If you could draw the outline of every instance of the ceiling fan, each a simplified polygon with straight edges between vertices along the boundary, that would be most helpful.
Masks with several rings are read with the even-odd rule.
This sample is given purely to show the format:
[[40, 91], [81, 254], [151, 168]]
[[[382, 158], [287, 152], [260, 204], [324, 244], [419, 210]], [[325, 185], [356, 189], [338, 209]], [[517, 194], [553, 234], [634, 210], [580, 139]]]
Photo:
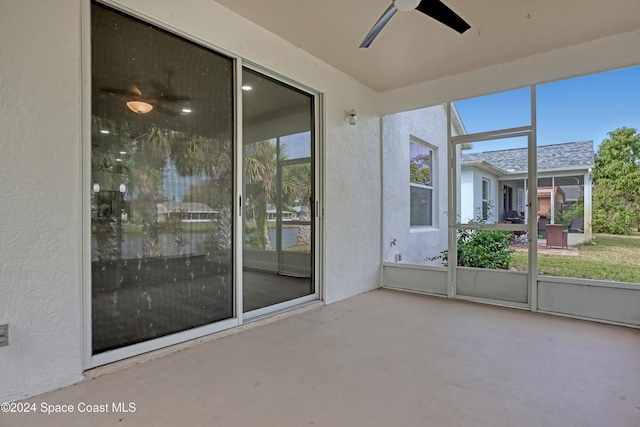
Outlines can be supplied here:
[[171, 85], [171, 74], [169, 73], [167, 77], [167, 83], [165, 84], [156, 79], [149, 79], [149, 85], [153, 88], [153, 92], [144, 96], [142, 92], [137, 85], [133, 84], [127, 89], [118, 88], [102, 87], [101, 90], [112, 95], [121, 95], [124, 99], [129, 109], [138, 114], [144, 114], [148, 113], [154, 109], [164, 114], [171, 116], [177, 116], [181, 112], [166, 105], [191, 100], [188, 96], [177, 95]]
[[393, 0], [393, 2], [371, 29], [361, 44], [359, 48], [367, 48], [395, 14], [398, 11], [407, 12], [405, 11], [417, 10], [453, 29], [461, 34], [470, 28], [469, 24], [439, 0]]

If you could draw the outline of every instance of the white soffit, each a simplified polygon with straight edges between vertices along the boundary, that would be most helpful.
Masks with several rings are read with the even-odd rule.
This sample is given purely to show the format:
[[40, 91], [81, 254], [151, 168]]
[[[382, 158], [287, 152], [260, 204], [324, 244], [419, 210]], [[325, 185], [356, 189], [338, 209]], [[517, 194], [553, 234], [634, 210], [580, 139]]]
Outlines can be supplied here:
[[417, 11], [397, 12], [367, 50], [358, 47], [369, 30], [390, 4], [392, 0], [217, 0], [218, 3], [348, 74], [376, 91], [383, 92], [466, 72], [613, 35], [640, 29], [640, 0], [537, 0], [445, 0], [444, 2], [471, 25], [471, 29], [461, 35]]

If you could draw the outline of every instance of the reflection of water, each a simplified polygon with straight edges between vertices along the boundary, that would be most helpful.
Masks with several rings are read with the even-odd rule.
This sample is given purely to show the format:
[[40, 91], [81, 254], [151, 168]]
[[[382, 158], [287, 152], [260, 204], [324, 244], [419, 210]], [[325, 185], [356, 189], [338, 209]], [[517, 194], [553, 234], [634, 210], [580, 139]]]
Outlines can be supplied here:
[[[190, 254], [201, 254], [205, 252], [205, 239], [210, 233], [198, 232], [192, 233], [180, 233], [187, 243], [180, 249], [176, 248], [175, 239], [177, 235], [169, 233], [164, 233], [159, 236], [159, 246], [160, 256], [166, 256]], [[142, 248], [142, 235], [136, 234], [126, 234], [123, 236], [122, 249], [122, 259], [138, 259], [143, 257]], [[297, 244], [297, 239], [298, 227], [282, 228], [282, 248], [286, 249]], [[276, 244], [276, 228], [269, 228], [268, 231], [271, 245], [275, 250]], [[92, 235], [92, 261], [97, 261], [96, 248], [96, 239]]]
[[[297, 243], [297, 238], [298, 228], [297, 227], [293, 228], [282, 228], [282, 248], [285, 249], [291, 247]], [[276, 248], [276, 229], [270, 228], [268, 229], [269, 235], [269, 239], [272, 247]]]
[[[201, 254], [205, 252], [205, 241], [209, 233], [181, 233], [177, 234], [165, 233], [158, 236], [158, 244], [160, 247], [160, 256], [165, 256], [191, 254]], [[122, 244], [122, 259], [135, 259], [142, 258], [142, 235], [138, 234], [124, 234]], [[298, 241], [298, 227], [282, 228], [282, 249], [286, 249], [295, 245]], [[91, 261], [97, 261], [95, 236], [91, 236]], [[276, 228], [269, 228], [269, 241], [275, 250], [276, 245]], [[177, 248], [175, 240], [180, 234], [186, 242], [182, 248]]]
[[[282, 248], [285, 250], [290, 247], [296, 245], [298, 237], [298, 228], [297, 227], [293, 228], [282, 228]], [[269, 242], [272, 249], [275, 249], [277, 245], [276, 234], [276, 228], [268, 228], [268, 232]], [[245, 238], [245, 244], [249, 247], [256, 247], [249, 244], [252, 238], [255, 239], [256, 237], [256, 231], [254, 228]], [[250, 233], [252, 237], [248, 237]]]
[[[205, 239], [210, 233], [197, 232], [193, 233], [180, 233], [186, 242], [184, 246], [180, 249], [176, 248], [175, 240], [177, 235], [167, 233], [159, 235], [159, 250], [161, 256], [167, 256], [185, 254], [201, 254], [205, 252]], [[122, 258], [127, 259], [137, 259], [143, 257], [142, 248], [142, 235], [136, 234], [126, 234], [123, 236], [122, 249]], [[92, 235], [92, 261], [97, 261], [96, 248], [96, 239]]]

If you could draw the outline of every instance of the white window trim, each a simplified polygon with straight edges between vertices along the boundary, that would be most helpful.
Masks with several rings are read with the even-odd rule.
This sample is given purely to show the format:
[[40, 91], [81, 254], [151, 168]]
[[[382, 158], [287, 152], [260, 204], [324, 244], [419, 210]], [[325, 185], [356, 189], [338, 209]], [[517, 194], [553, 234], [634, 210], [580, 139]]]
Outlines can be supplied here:
[[[491, 189], [492, 185], [492, 180], [486, 177], [482, 177], [481, 198], [481, 210], [482, 216], [485, 221], [489, 221], [492, 215], [491, 208], [488, 206], [491, 202], [492, 193]], [[487, 212], [485, 216], [484, 207], [485, 201], [487, 204]], [[486, 184], [486, 199], [485, 196], [485, 182]]]
[[[409, 190], [412, 187], [427, 189], [431, 190], [431, 225], [411, 225], [411, 221], [409, 217], [410, 233], [415, 233], [433, 231], [438, 230], [438, 211], [437, 207], [438, 203], [438, 175], [437, 171], [438, 157], [438, 147], [411, 135], [409, 143], [409, 147], [413, 144], [423, 147], [431, 151], [431, 184], [430, 186], [422, 184], [412, 183], [409, 176]], [[411, 203], [409, 203], [409, 210], [411, 207]], [[409, 154], [409, 163], [411, 160]]]

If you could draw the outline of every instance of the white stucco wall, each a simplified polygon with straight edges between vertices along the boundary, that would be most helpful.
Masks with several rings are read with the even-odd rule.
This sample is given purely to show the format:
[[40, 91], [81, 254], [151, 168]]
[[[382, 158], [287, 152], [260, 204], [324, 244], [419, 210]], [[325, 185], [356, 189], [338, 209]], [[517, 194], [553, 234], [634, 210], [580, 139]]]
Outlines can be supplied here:
[[[82, 10], [90, 3], [82, 0], [53, 1], [0, 2], [0, 126], [2, 130], [0, 165], [2, 195], [0, 231], [0, 323], [8, 322], [10, 326], [10, 345], [0, 349], [0, 365], [3, 377], [0, 383], [0, 401], [14, 400], [71, 384], [82, 378], [82, 224], [84, 204], [81, 190], [83, 149], [89, 149], [89, 141], [82, 141], [82, 81], [81, 62], [82, 42]], [[325, 198], [325, 300], [332, 302], [378, 287], [380, 283], [381, 201], [380, 145], [380, 122], [373, 91], [305, 52], [208, 0], [128, 0], [117, 3], [152, 17], [210, 46], [217, 46], [325, 94]], [[345, 111], [352, 108], [358, 112], [358, 125], [350, 126], [345, 120]]]
[[462, 169], [459, 189], [461, 196], [461, 210], [460, 219], [461, 223], [467, 223], [471, 220], [475, 220], [482, 211], [482, 184], [483, 180], [489, 181], [489, 199], [492, 204], [492, 207], [489, 212], [489, 223], [494, 223], [500, 220], [499, 214], [501, 205], [501, 194], [498, 188], [498, 178], [497, 176], [479, 168], [471, 166], [467, 166]]
[[80, 88], [82, 80], [80, 70], [80, 8], [77, 0], [65, 0], [58, 2], [0, 2], [0, 144], [2, 148], [0, 159], [0, 185], [3, 201], [0, 205], [0, 323], [9, 323], [9, 346], [0, 348], [0, 401], [16, 399], [75, 382], [81, 378], [80, 360], [81, 354], [81, 233], [82, 229], [81, 188]]
[[[476, 216], [476, 197], [474, 184], [475, 180], [474, 168], [462, 168], [459, 192], [461, 196], [460, 201], [460, 216], [458, 220], [462, 223], [467, 223]], [[462, 195], [467, 195], [467, 197], [462, 197]], [[468, 196], [472, 194], [472, 198]]]
[[[383, 117], [383, 261], [394, 262], [396, 254], [401, 254], [403, 263], [427, 265], [441, 265], [440, 262], [428, 262], [425, 258], [437, 255], [447, 247], [447, 135], [447, 121], [445, 105], [426, 108]], [[432, 227], [410, 228], [410, 188], [409, 184], [410, 156], [410, 141], [425, 143], [434, 148], [433, 198], [434, 206]], [[390, 244], [395, 240], [395, 245]]]

